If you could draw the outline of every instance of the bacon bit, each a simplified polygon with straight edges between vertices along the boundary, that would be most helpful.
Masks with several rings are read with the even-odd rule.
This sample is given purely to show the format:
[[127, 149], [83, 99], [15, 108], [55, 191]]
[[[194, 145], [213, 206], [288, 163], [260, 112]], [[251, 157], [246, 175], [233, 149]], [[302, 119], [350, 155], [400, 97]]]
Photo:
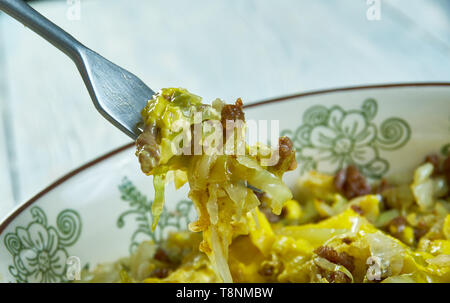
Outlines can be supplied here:
[[285, 136], [279, 138], [279, 152], [280, 158], [285, 158], [290, 157], [293, 151], [293, 144], [289, 137]]
[[267, 262], [264, 262], [261, 267], [258, 271], [258, 272], [260, 275], [268, 277], [273, 275], [275, 273], [275, 269], [274, 265]]
[[397, 216], [397, 217], [391, 220], [390, 224], [397, 225], [395, 226], [406, 225], [407, 223], [407, 221], [405, 217], [401, 216]]
[[[283, 170], [285, 169], [289, 171], [294, 170], [297, 168], [297, 163], [295, 155], [295, 149], [293, 148], [293, 144], [290, 138], [286, 136], [284, 136], [279, 138], [279, 160], [277, 164], [276, 165], [277, 168]], [[285, 161], [290, 161], [288, 162]]]
[[363, 214], [364, 216], [364, 210], [363, 212], [362, 208], [357, 205], [352, 205], [351, 208], [353, 210], [357, 213], [362, 216]]
[[400, 234], [404, 230], [407, 225], [407, 221], [405, 217], [401, 216], [395, 217], [397, 218], [392, 219], [388, 225], [396, 228], [396, 234]]
[[440, 174], [440, 160], [438, 155], [436, 154], [430, 154], [425, 157], [425, 163], [431, 163], [433, 166], [434, 167], [432, 176], [436, 176], [436, 175]]
[[371, 192], [371, 188], [365, 178], [358, 170], [356, 166], [350, 165], [346, 169], [339, 171], [336, 175], [334, 179], [334, 183], [337, 189], [348, 199], [352, 199], [356, 197], [368, 194]]
[[342, 242], [348, 245], [350, 245], [353, 241], [353, 240], [347, 237], [346, 237], [342, 239]]
[[238, 120], [245, 121], [245, 115], [243, 111], [243, 103], [241, 99], [242, 98], [238, 98], [233, 106], [233, 104], [227, 104], [223, 106], [221, 113], [221, 123], [224, 130], [226, 129], [226, 122], [227, 120], [236, 121]]
[[159, 247], [158, 248], [155, 253], [153, 257], [154, 259], [159, 261], [161, 262], [170, 263], [171, 261], [166, 251], [163, 249]]
[[169, 275], [170, 271], [170, 269], [166, 268], [156, 268], [155, 271], [154, 269], [150, 275], [151, 277], [155, 277], [161, 279], [165, 278]]
[[338, 253], [334, 248], [327, 246], [319, 246], [314, 252], [319, 256], [326, 259], [331, 262], [343, 266], [351, 272], [355, 269], [354, 261], [354, 257], [347, 254], [348, 253], [342, 252]]
[[[225, 104], [222, 109], [221, 114], [221, 122], [223, 134], [223, 139], [224, 145], [228, 141], [229, 137], [233, 136], [235, 132], [234, 128], [238, 128], [238, 125], [229, 125], [227, 128], [227, 121], [234, 121], [232, 122], [240, 121], [245, 122], [245, 115], [243, 109], [243, 103], [241, 99], [242, 98], [238, 98], [234, 104]], [[238, 139], [235, 136], [234, 140]]]

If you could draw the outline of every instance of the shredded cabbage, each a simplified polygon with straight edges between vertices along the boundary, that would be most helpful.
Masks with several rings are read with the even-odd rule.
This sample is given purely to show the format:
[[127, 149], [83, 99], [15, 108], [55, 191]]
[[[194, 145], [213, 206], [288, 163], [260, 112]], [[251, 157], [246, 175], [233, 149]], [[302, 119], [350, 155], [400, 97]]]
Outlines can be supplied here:
[[[286, 143], [282, 146], [293, 152], [285, 156], [273, 167], [268, 164], [276, 155], [272, 149], [259, 143], [251, 147], [238, 138], [245, 137], [245, 128], [238, 130], [232, 140], [225, 141], [214, 130], [234, 115], [243, 117], [240, 98], [235, 105], [227, 105], [217, 98], [211, 106], [202, 104], [201, 98], [183, 89], [169, 88], [161, 91], [152, 98], [142, 112], [146, 128], [135, 144], [142, 171], [154, 178], [155, 197], [152, 208], [154, 230], [164, 207], [164, 185], [173, 180], [176, 188], [189, 184], [189, 196], [198, 214], [198, 220], [189, 224], [190, 231], [203, 233], [173, 232], [164, 243], [142, 243], [131, 256], [110, 264], [99, 266], [93, 273], [92, 281], [201, 282], [450, 282], [450, 200], [448, 178], [437, 163], [424, 163], [415, 170], [412, 183], [391, 180], [387, 183], [373, 186], [370, 194], [363, 194], [351, 199], [336, 182], [335, 176], [312, 171], [299, 178], [295, 198], [282, 180], [282, 174], [295, 168], [295, 152]], [[171, 254], [161, 261], [156, 255], [156, 247], [164, 249]], [[243, 148], [245, 154], [223, 154], [224, 144], [227, 151]], [[196, 153], [195, 142], [200, 139], [202, 152]], [[282, 137], [279, 142], [281, 152]]]
[[164, 206], [164, 199], [165, 183], [165, 179], [164, 175], [155, 175], [153, 179], [154, 188], [155, 192], [155, 196], [154, 201], [152, 205], [152, 212], [153, 216], [152, 229], [154, 231], [157, 225], [160, 216], [163, 210]]
[[[183, 89], [168, 88], [162, 90], [152, 98], [142, 112], [146, 127], [143, 134], [137, 140], [137, 153], [143, 172], [154, 177], [155, 198], [152, 206], [153, 222], [152, 227], [154, 231], [164, 207], [164, 195], [165, 177], [169, 172], [178, 188], [187, 181], [190, 187], [189, 196], [192, 200], [198, 213], [198, 220], [188, 225], [191, 230], [197, 232], [203, 232], [203, 241], [200, 245], [200, 250], [208, 255], [218, 275], [226, 282], [233, 282], [228, 266], [228, 248], [237, 229], [245, 234], [249, 218], [246, 214], [255, 210], [262, 201], [269, 205], [275, 214], [280, 214], [284, 203], [292, 198], [291, 190], [280, 180], [283, 173], [293, 167], [292, 162], [296, 160], [293, 151], [279, 166], [268, 168], [259, 164], [268, 156], [260, 153], [269, 150], [261, 145], [256, 149], [259, 153], [248, 155], [223, 154], [220, 144], [216, 146], [217, 138], [211, 127], [214, 122], [221, 123], [221, 111], [226, 107], [220, 100], [215, 100], [212, 106], [201, 104], [201, 98]], [[245, 127], [237, 137], [222, 143], [232, 150], [242, 148], [247, 154], [252, 148], [238, 137], [245, 138]], [[195, 148], [196, 129], [206, 130], [201, 135], [203, 153], [192, 153]], [[264, 194], [260, 200], [248, 186], [250, 184]], [[237, 101], [234, 113], [239, 113], [239, 105]], [[198, 128], [199, 122], [203, 125]]]
[[[412, 183], [388, 184], [387, 188], [349, 200], [342, 196], [334, 185], [332, 176], [312, 172], [302, 177], [300, 183], [302, 187], [295, 199], [288, 200], [282, 205], [281, 216], [273, 217], [268, 196], [262, 198], [263, 206], [253, 190], [247, 187], [254, 171], [260, 171], [269, 178], [276, 180], [276, 174], [271, 171], [265, 174], [265, 168], [252, 158], [238, 158], [222, 155], [200, 155], [177, 162], [169, 160], [179, 171], [183, 172], [190, 185], [189, 195], [200, 217], [188, 227], [203, 234], [180, 231], [169, 234], [168, 239], [160, 243], [143, 242], [131, 256], [112, 263], [99, 265], [92, 271], [83, 270], [82, 275], [83, 281], [100, 282], [316, 282], [324, 283], [361, 282], [401, 283], [420, 282], [450, 282], [450, 198], [448, 194], [448, 185], [441, 175], [430, 174], [429, 165], [420, 166]], [[163, 197], [158, 196], [164, 190], [164, 184], [177, 175], [164, 167], [156, 167], [155, 179], [158, 191], [155, 213], [161, 210]], [[422, 207], [418, 200], [424, 197], [420, 183], [434, 182], [430, 205]], [[162, 258], [155, 252], [162, 248], [166, 253]], [[261, 187], [269, 183], [260, 182]]]

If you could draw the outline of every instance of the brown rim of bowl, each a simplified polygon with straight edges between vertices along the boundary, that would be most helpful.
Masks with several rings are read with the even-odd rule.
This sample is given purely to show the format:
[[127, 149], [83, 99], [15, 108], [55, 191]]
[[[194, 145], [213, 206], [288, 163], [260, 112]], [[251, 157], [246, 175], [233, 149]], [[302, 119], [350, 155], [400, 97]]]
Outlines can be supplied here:
[[[273, 98], [254, 103], [244, 106], [244, 108], [250, 108], [258, 106], [297, 98], [330, 93], [371, 89], [409, 87], [450, 87], [450, 82], [422, 82], [420, 83], [408, 83], [386, 84], [367, 85], [361, 86], [355, 86], [339, 88], [334, 88], [321, 90], [309, 91], [302, 93]], [[58, 186], [74, 176], [88, 168], [125, 150], [134, 146], [134, 142], [131, 142], [101, 156], [83, 165], [59, 178], [27, 201], [11, 212], [0, 225], [0, 235], [17, 216], [40, 198]]]

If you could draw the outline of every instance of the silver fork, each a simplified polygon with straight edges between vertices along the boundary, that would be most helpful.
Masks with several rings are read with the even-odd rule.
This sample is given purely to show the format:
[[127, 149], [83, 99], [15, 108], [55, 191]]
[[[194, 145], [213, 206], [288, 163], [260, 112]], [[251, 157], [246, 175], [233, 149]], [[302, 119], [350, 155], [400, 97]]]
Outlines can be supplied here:
[[22, 0], [0, 0], [0, 9], [25, 25], [62, 51], [74, 61], [82, 77], [97, 110], [111, 123], [135, 140], [142, 131], [142, 118], [140, 112], [155, 93], [133, 74], [106, 59], [83, 45], [66, 32], [43, 16]]

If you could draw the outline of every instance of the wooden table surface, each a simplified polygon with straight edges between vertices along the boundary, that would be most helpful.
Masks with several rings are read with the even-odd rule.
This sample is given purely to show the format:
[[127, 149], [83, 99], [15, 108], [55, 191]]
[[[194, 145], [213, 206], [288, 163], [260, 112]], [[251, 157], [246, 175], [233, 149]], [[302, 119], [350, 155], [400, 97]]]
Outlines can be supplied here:
[[[380, 83], [436, 81], [450, 82], [450, 0], [282, 0], [278, 1], [260, 0], [154, 0], [150, 1], [128, 0], [94, 0], [66, 1], [35, 1], [34, 7], [91, 48], [139, 76], [155, 90], [171, 86], [184, 87], [201, 96], [208, 102], [218, 97], [231, 101], [240, 96], [247, 103], [276, 96], [333, 87]], [[76, 68], [68, 58], [32, 32], [11, 18], [0, 14], [0, 217], [4, 216], [19, 204], [27, 200], [57, 178], [86, 162], [130, 140], [104, 120], [95, 110]], [[367, 9], [374, 9], [379, 1], [380, 20], [368, 20]], [[68, 18], [68, 12], [77, 12], [76, 2], [80, 4], [79, 19]]]

